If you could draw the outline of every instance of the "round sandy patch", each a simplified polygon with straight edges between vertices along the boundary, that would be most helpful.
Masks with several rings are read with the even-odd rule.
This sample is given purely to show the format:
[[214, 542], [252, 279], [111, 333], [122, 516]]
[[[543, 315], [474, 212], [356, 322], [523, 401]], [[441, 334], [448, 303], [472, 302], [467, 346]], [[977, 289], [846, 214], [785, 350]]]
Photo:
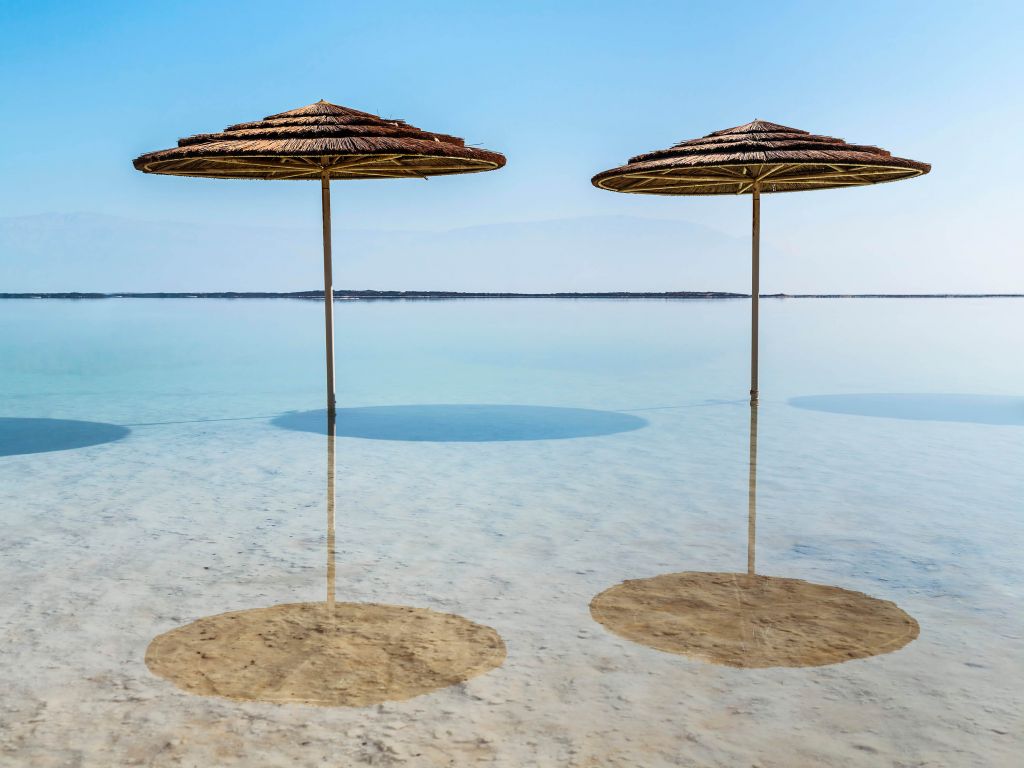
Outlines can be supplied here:
[[624, 582], [601, 593], [591, 601], [591, 616], [616, 635], [653, 648], [727, 666], [746, 668], [819, 666], [892, 652], [914, 640], [920, 632], [916, 621], [893, 603], [849, 590], [793, 579], [731, 573], [683, 572]]
[[366, 706], [386, 701], [402, 700], [456, 684], [500, 666], [506, 657], [504, 642], [495, 630], [455, 615], [412, 607], [364, 603], [337, 603], [332, 612], [326, 603], [297, 603], [227, 613], [205, 618], [155, 637], [147, 649], [145, 660], [149, 669], [187, 692], [243, 700], [335, 706]]

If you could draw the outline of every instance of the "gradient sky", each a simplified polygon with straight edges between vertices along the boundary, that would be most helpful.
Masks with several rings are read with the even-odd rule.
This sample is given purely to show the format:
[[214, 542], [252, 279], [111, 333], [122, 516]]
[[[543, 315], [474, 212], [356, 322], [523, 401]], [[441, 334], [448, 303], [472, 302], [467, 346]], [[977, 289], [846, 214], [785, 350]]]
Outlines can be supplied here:
[[[1020, 188], [1024, 5], [1018, 2], [571, 2], [102, 2], [83, 3], [6, 0], [0, 9], [0, 217], [89, 211], [143, 220], [318, 227], [318, 190], [314, 184], [183, 179], [140, 175], [129, 161], [142, 152], [173, 146], [175, 139], [325, 99], [457, 136], [508, 155], [507, 168], [493, 173], [418, 181], [371, 181], [334, 184], [337, 227], [442, 230], [472, 225], [596, 215], [624, 215], [693, 221], [741, 237], [749, 231], [749, 198], [666, 198], [614, 194], [591, 187], [590, 176], [635, 154], [759, 118], [871, 145], [934, 164], [930, 176], [872, 188], [765, 197], [762, 234], [768, 244], [798, 260], [833, 259], [840, 274], [853, 273], [866, 254], [877, 290], [1024, 291]], [[635, 253], [636, 270], [657, 269]], [[771, 266], [766, 264], [765, 289], [786, 290], [771, 284]], [[737, 270], [745, 270], [747, 253], [737, 253]]]

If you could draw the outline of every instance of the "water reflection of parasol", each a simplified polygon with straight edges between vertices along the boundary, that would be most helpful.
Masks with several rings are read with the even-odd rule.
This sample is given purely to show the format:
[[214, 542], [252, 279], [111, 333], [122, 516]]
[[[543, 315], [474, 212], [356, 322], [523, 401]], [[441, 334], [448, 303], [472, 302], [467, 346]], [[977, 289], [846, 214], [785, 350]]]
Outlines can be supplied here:
[[284, 604], [205, 617], [155, 637], [146, 651], [146, 664], [152, 672], [190, 693], [234, 699], [333, 706], [366, 706], [386, 701], [403, 700], [459, 683], [500, 666], [506, 655], [504, 643], [495, 630], [459, 616], [421, 608], [371, 603], [337, 602], [335, 598], [335, 421], [330, 418], [327, 440], [327, 581], [325, 602]]
[[723, 665], [746, 668], [819, 666], [892, 652], [912, 642], [920, 632], [916, 621], [892, 602], [847, 589], [788, 578], [760, 575], [755, 572], [757, 451], [757, 408], [750, 408], [747, 572], [686, 572], [665, 574], [646, 579], [628, 580], [597, 595], [589, 605], [593, 618], [617, 635], [649, 647]]

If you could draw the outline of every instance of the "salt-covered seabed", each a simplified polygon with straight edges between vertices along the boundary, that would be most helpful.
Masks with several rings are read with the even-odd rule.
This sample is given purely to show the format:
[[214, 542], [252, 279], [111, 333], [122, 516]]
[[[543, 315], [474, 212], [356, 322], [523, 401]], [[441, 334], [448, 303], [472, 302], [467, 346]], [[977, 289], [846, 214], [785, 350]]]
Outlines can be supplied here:
[[234, 610], [324, 599], [326, 566], [325, 436], [275, 426], [276, 415], [321, 407], [320, 305], [286, 301], [148, 301], [0, 302], [0, 417], [75, 419], [129, 426], [124, 439], [83, 448], [0, 457], [1, 548], [0, 763], [27, 766], [432, 765], [559, 766], [1017, 766], [1024, 732], [1024, 565], [1024, 425], [973, 423], [960, 398], [957, 421], [905, 420], [807, 410], [788, 404], [790, 397], [843, 393], [949, 393], [1024, 397], [1024, 361], [1015, 335], [1024, 324], [1024, 301], [764, 301], [757, 538], [758, 571], [851, 589], [894, 602], [920, 623], [920, 637], [894, 653], [822, 668], [733, 669], [662, 653], [613, 636], [589, 617], [590, 598], [622, 580], [684, 570], [743, 571], [747, 562], [746, 302], [482, 301], [338, 304], [339, 398], [347, 406], [467, 403], [558, 406], [628, 413], [648, 421], [642, 429], [580, 438], [478, 443], [337, 438], [337, 599], [414, 605], [457, 614], [498, 630], [508, 649], [504, 666], [465, 683], [403, 702], [354, 709], [250, 703], [190, 695], [148, 672], [143, 656], [153, 637], [198, 618]]

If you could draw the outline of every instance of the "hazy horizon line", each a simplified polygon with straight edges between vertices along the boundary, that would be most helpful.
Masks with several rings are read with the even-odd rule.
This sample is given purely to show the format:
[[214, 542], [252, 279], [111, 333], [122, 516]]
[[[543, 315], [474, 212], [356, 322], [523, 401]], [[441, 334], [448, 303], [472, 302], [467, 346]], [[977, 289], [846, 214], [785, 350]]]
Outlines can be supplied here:
[[[405, 291], [364, 289], [359, 290], [335, 289], [332, 296], [336, 300], [383, 300], [504, 299], [529, 298], [572, 299], [652, 299], [675, 300], [724, 299], [750, 299], [752, 294], [720, 291], [667, 291], [661, 292], [639, 291], [521, 292], [418, 290]], [[0, 293], [0, 299], [16, 300], [37, 299], [71, 300], [128, 299], [275, 299], [323, 300], [323, 289], [307, 291], [278, 292], [266, 291], [144, 292], [34, 292]], [[765, 299], [808, 298], [829, 299], [852, 298], [899, 299], [983, 298], [1024, 298], [1024, 293], [832, 293], [760, 293], [759, 298]]]

